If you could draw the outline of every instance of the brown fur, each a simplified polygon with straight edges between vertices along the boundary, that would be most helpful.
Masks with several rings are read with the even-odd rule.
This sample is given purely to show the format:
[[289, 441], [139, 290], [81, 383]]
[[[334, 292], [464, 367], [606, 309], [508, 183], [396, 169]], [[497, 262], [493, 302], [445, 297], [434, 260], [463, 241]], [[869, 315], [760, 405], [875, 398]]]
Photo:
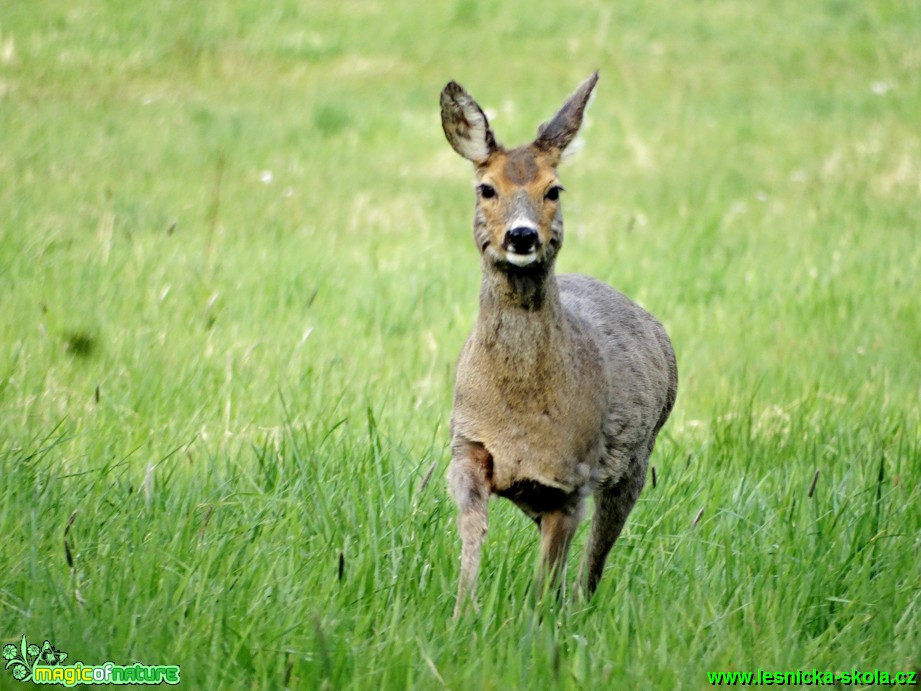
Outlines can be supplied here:
[[597, 80], [597, 73], [583, 83], [532, 143], [509, 151], [498, 145], [482, 110], [462, 88], [452, 81], [441, 94], [443, 128], [453, 148], [474, 163], [479, 189], [474, 219], [474, 236], [481, 255], [480, 313], [458, 361], [451, 429], [452, 439], [448, 484], [458, 507], [462, 548], [460, 581], [455, 617], [472, 594], [487, 526], [487, 501], [492, 494], [509, 498], [538, 524], [541, 534], [541, 586], [559, 584], [571, 539], [584, 512], [585, 496], [595, 494], [595, 512], [580, 581], [587, 595], [595, 591], [607, 555], [645, 483], [647, 462], [659, 430], [672, 410], [677, 390], [677, 368], [669, 339], [658, 321], [611, 287], [584, 276], [556, 276], [553, 267], [564, 237], [556, 166], [579, 129], [586, 103]]

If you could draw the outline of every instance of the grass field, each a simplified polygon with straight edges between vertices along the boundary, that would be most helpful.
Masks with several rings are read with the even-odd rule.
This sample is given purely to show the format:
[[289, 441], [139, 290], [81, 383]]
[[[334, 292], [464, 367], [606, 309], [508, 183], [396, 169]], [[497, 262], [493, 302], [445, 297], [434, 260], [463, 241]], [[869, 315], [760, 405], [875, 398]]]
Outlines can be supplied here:
[[[528, 2], [306, 2], [148, 3], [32, 0], [0, 9], [0, 643], [49, 640], [73, 662], [178, 664], [188, 688], [705, 688], [708, 670], [910, 670], [921, 666], [921, 5], [910, 0], [646, 3], [581, 0], [539, 8]], [[471, 238], [472, 174], [442, 138], [437, 94], [448, 79], [460, 80], [487, 110], [502, 141], [521, 143], [595, 67], [602, 75], [584, 132], [585, 149], [563, 169], [567, 238], [559, 268], [604, 278], [658, 315], [673, 336], [681, 378], [677, 406], [652, 459], [656, 472], [611, 555], [601, 588], [589, 605], [525, 604], [538, 544], [529, 521], [507, 502], [493, 502], [480, 586], [481, 614], [451, 621], [459, 548], [445, 477], [453, 363], [476, 313], [480, 266]], [[0, 689], [22, 686], [0, 668]], [[574, 572], [585, 526], [570, 560]]]

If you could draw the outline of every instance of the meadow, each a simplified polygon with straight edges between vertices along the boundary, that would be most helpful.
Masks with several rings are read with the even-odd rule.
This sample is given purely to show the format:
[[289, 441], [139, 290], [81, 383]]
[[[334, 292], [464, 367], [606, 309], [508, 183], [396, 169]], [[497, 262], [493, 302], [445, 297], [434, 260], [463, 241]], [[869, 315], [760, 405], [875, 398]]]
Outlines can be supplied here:
[[[49, 640], [72, 661], [179, 665], [188, 688], [706, 688], [708, 670], [919, 671], [921, 659], [921, 5], [907, 0], [746, 3], [735, 0], [689, 3], [582, 0], [539, 8], [528, 2], [304, 2], [148, 3], [32, 0], [0, 9], [0, 644]], [[485, 107], [502, 142], [520, 144], [596, 67], [602, 75], [583, 132], [585, 148], [561, 169], [567, 234], [558, 269], [594, 275], [616, 286], [658, 316], [672, 335], [680, 372], [679, 400], [651, 461], [656, 470], [609, 559], [599, 591], [589, 604], [528, 603], [538, 537], [529, 521], [509, 502], [493, 501], [480, 581], [481, 612], [451, 621], [459, 554], [454, 508], [444, 484], [454, 361], [476, 315], [480, 265], [471, 235], [473, 173], [440, 132], [438, 93], [455, 78]], [[585, 536], [584, 524], [569, 561], [572, 580]], [[0, 688], [25, 688], [0, 668]]]

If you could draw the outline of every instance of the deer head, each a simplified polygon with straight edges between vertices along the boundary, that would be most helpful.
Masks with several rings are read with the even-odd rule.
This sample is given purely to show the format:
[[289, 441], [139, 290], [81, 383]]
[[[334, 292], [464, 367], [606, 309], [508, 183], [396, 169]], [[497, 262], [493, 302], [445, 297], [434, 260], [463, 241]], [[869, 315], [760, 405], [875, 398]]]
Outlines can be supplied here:
[[483, 110], [459, 84], [450, 81], [441, 92], [441, 113], [444, 132], [452, 148], [475, 165], [477, 200], [474, 221], [474, 239], [482, 255], [489, 265], [507, 271], [529, 267], [551, 269], [563, 239], [563, 222], [560, 202], [561, 184], [556, 170], [573, 141], [581, 125], [586, 105], [598, 79], [596, 71], [581, 84], [552, 119], [540, 127], [536, 139], [529, 144], [508, 150], [498, 143]]

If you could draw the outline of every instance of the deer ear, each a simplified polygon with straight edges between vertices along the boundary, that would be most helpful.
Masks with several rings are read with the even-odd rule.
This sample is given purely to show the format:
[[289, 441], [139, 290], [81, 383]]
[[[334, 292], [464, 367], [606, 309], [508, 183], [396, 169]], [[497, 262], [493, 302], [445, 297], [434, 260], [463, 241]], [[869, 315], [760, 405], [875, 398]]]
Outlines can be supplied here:
[[575, 138], [582, 123], [584, 112], [594, 88], [598, 80], [597, 70], [583, 82], [569, 98], [559, 111], [550, 121], [539, 128], [537, 138], [534, 143], [538, 148], [555, 154], [561, 158]]
[[449, 143], [460, 155], [478, 165], [484, 163], [499, 147], [485, 115], [480, 107], [466, 91], [457, 82], [451, 81], [443, 89], [440, 100], [443, 131]]

